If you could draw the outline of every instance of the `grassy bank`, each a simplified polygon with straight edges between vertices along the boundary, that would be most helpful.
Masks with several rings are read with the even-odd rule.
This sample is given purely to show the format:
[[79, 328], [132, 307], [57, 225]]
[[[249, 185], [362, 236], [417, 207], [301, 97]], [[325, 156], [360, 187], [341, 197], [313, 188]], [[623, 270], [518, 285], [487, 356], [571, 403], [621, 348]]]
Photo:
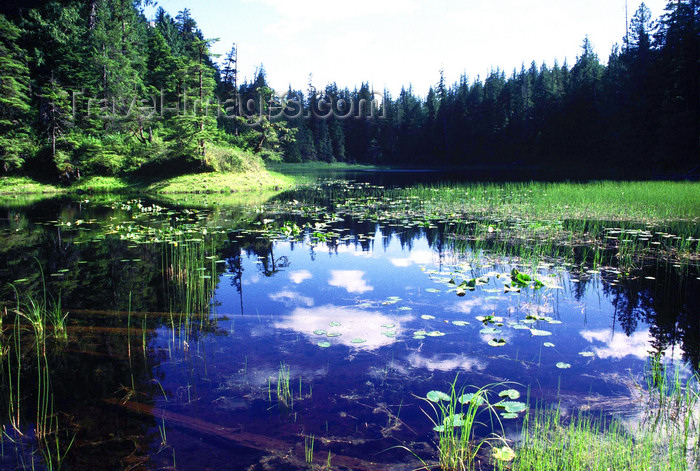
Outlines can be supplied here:
[[228, 194], [247, 193], [265, 191], [275, 191], [292, 187], [296, 181], [292, 178], [262, 168], [258, 171], [240, 172], [211, 172], [190, 174], [159, 180], [149, 180], [121, 177], [89, 176], [69, 186], [40, 183], [27, 177], [0, 177], [0, 195], [16, 197], [23, 195], [53, 195], [77, 193], [119, 193], [138, 192], [152, 194], [204, 194], [209, 193]]
[[387, 166], [380, 166], [357, 164], [351, 164], [344, 162], [337, 162], [333, 163], [319, 162], [289, 163], [281, 163], [270, 163], [267, 167], [274, 171], [286, 174], [289, 173], [299, 173], [321, 171], [363, 171], [384, 170], [392, 168]]

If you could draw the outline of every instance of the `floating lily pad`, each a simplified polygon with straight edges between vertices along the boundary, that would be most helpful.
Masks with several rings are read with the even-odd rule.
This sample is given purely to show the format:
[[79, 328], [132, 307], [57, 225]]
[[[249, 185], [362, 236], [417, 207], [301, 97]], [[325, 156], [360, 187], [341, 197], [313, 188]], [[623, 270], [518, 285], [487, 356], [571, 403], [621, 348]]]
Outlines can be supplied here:
[[327, 331], [326, 330], [318, 329], [316, 330], [314, 330], [313, 333], [317, 335], [326, 335], [327, 333]]
[[395, 324], [385, 324], [381, 325], [382, 328], [391, 329], [395, 327]]
[[[513, 460], [516, 455], [514, 451], [507, 445], [502, 447], [493, 447], [492, 452], [493, 458], [498, 461], [502, 461], [509, 462]], [[517, 414], [501, 414], [503, 418], [517, 418]], [[515, 415], [515, 417], [510, 417], [510, 415]]]
[[548, 336], [552, 335], [552, 333], [548, 331], [535, 329], [533, 328], [534, 329], [530, 329], [532, 335], [535, 336]]
[[507, 413], [519, 413], [524, 411], [527, 409], [527, 405], [524, 403], [516, 401], [505, 401], [495, 405], [498, 407], [505, 408]]
[[562, 362], [558, 362], [556, 365], [557, 368], [563, 369], [567, 369], [571, 367], [571, 365], [567, 363]]
[[437, 293], [441, 291], [438, 289], [432, 288], [428, 288], [424, 291], [431, 293]]
[[426, 335], [430, 337], [437, 337], [444, 336], [445, 334], [445, 333], [438, 331], [430, 331], [432, 332], [427, 332]]
[[325, 335], [327, 335], [327, 337], [338, 337], [342, 335], [341, 333], [337, 332], [329, 332]]
[[381, 335], [383, 335], [389, 338], [394, 338], [396, 335], [396, 333], [391, 331], [384, 331], [386, 332], [381, 332]]
[[542, 344], [544, 345], [542, 346], [549, 347], [555, 347], [555, 344], [550, 342], [546, 342]]
[[520, 392], [514, 389], [510, 389], [499, 392], [499, 397], [507, 397], [512, 400], [518, 399], [520, 396]]
[[488, 342], [488, 345], [495, 347], [501, 347], [506, 345], [506, 341], [503, 339], [496, 339], [494, 338]]
[[426, 397], [429, 401], [437, 403], [441, 401], [449, 401], [451, 400], [450, 396], [443, 392], [434, 390], [427, 393]]
[[331, 322], [328, 324], [332, 327], [336, 327], [341, 326], [341, 323], [339, 322]]
[[448, 416], [443, 419], [443, 425], [446, 427], [450, 427], [454, 428], [464, 426], [464, 416], [463, 412], [458, 414]]
[[324, 341], [320, 342], [318, 342], [317, 345], [322, 348], [327, 348], [331, 346], [332, 345], [328, 342]]
[[422, 340], [426, 338], [424, 335], [414, 335], [413, 339]]
[[429, 315], [421, 315], [421, 318], [425, 320], [430, 320], [435, 319], [435, 316]]
[[582, 351], [584, 352], [579, 352], [579, 355], [586, 357], [594, 357], [596, 353], [588, 351]]
[[465, 405], [471, 402], [478, 406], [484, 404], [484, 398], [480, 395], [473, 393], [468, 393], [459, 397], [458, 400], [459, 403]]
[[529, 330], [529, 327], [525, 326], [527, 325], [519, 324], [515, 324], [511, 326], [513, 327], [511, 328], [518, 330]]
[[412, 308], [407, 306], [401, 306], [403, 307], [399, 307], [398, 310], [403, 311], [408, 311], [412, 310]]
[[358, 344], [364, 343], [368, 340], [365, 339], [359, 338], [355, 338], [351, 340], [351, 343]]

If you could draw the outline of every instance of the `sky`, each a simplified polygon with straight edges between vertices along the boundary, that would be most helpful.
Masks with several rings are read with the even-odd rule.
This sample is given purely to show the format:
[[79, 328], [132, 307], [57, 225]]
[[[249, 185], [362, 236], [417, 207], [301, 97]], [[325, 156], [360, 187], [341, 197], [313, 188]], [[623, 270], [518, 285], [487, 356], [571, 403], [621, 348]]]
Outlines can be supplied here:
[[[509, 75], [523, 64], [528, 67], [533, 60], [539, 65], [545, 62], [551, 66], [554, 62], [574, 64], [587, 34], [601, 60], [605, 64], [614, 43], [621, 44], [625, 31], [625, 0], [251, 0], [161, 0], [157, 3], [172, 15], [188, 7], [206, 38], [219, 38], [211, 50], [223, 58], [235, 42], [238, 48], [239, 81], [252, 80], [260, 64], [264, 65], [269, 84], [280, 93], [291, 88], [306, 90], [310, 80], [317, 89], [331, 82], [352, 89], [367, 81], [377, 92], [386, 89], [396, 98], [402, 86], [411, 86], [417, 95], [425, 96], [430, 86], [436, 86], [442, 69], [449, 85], [465, 74], [472, 82], [477, 76], [484, 77], [493, 69], [499, 68]], [[663, 13], [666, 0], [645, 0], [654, 18]], [[642, 1], [627, 0], [628, 15], [630, 19]], [[152, 16], [153, 8], [148, 8], [147, 15]]]

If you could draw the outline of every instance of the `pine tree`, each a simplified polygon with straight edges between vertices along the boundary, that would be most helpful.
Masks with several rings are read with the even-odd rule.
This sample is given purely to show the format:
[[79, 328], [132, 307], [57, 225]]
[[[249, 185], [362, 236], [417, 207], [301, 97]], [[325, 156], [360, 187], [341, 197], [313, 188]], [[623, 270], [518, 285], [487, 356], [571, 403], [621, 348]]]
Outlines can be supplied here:
[[24, 162], [30, 147], [30, 131], [29, 124], [30, 116], [29, 89], [29, 70], [24, 61], [25, 53], [16, 43], [20, 36], [21, 30], [9, 21], [4, 15], [0, 15], [0, 164], [4, 173], [20, 168]]

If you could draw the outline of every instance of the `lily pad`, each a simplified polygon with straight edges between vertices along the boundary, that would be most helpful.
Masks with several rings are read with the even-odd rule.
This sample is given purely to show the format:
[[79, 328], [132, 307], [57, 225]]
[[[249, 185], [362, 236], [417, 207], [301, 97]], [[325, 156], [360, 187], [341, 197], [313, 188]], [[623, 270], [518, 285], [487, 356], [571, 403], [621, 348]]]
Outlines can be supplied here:
[[[498, 461], [503, 461], [508, 462], [512, 461], [515, 457], [515, 452], [508, 446], [506, 445], [502, 447], [494, 447], [492, 450], [493, 458]], [[505, 418], [516, 418], [514, 417], [505, 417], [506, 413], [501, 415]]]
[[567, 363], [562, 362], [558, 362], [556, 365], [557, 368], [563, 369], [567, 369], [571, 367], [571, 365]]
[[342, 335], [342, 333], [336, 332], [329, 332], [325, 335], [328, 337], [338, 337]]
[[516, 413], [504, 412], [500, 414], [502, 418], [507, 419], [514, 419], [518, 418], [518, 414]]
[[443, 392], [434, 390], [427, 393], [426, 397], [429, 401], [437, 403], [441, 401], [449, 401], [451, 400], [450, 396]]
[[435, 316], [429, 315], [421, 315], [421, 318], [425, 320], [430, 320], [435, 319]]
[[542, 344], [544, 345], [542, 346], [547, 347], [555, 347], [555, 344], [550, 342], [546, 342]]
[[385, 324], [381, 325], [382, 328], [391, 329], [395, 327], [395, 324]]
[[437, 293], [441, 291], [438, 289], [432, 288], [428, 288], [424, 291], [431, 293]]
[[527, 409], [527, 405], [524, 403], [516, 401], [505, 401], [496, 405], [498, 407], [505, 408], [506, 412], [511, 413], [517, 413], [525, 411]]
[[364, 343], [368, 340], [365, 339], [359, 338], [355, 338], [351, 340], [351, 343], [358, 344]]
[[388, 338], [395, 338], [396, 334], [395, 332], [391, 331], [385, 331], [380, 334], [383, 335]]
[[468, 393], [459, 397], [458, 400], [459, 403], [465, 405], [472, 402], [478, 406], [484, 404], [484, 398], [480, 395], [473, 393]]
[[548, 331], [542, 330], [540, 330], [532, 328], [533, 329], [530, 329], [532, 335], [535, 336], [548, 336], [552, 335], [552, 333]]
[[317, 335], [326, 335], [327, 333], [327, 331], [326, 330], [318, 329], [316, 330], [314, 330], [313, 333]]
[[324, 341], [320, 342], [318, 342], [317, 345], [322, 348], [327, 348], [331, 346], [332, 345], [328, 342]]
[[596, 353], [588, 351], [582, 351], [584, 352], [579, 352], [579, 356], [580, 355], [584, 357], [594, 357]]
[[510, 389], [499, 392], [499, 397], [507, 397], [512, 400], [517, 400], [520, 396], [520, 392], [514, 389]]
[[447, 427], [460, 427], [464, 425], [464, 413], [460, 413], [455, 415], [449, 415], [443, 419], [443, 424]]
[[496, 339], [494, 338], [488, 342], [488, 345], [495, 347], [501, 347], [506, 345], [506, 341], [503, 339]]
[[341, 326], [341, 323], [339, 322], [331, 322], [328, 324], [332, 327], [336, 327]]
[[430, 331], [432, 332], [427, 332], [426, 335], [430, 337], [437, 337], [444, 336], [445, 334], [445, 333], [438, 331]]

